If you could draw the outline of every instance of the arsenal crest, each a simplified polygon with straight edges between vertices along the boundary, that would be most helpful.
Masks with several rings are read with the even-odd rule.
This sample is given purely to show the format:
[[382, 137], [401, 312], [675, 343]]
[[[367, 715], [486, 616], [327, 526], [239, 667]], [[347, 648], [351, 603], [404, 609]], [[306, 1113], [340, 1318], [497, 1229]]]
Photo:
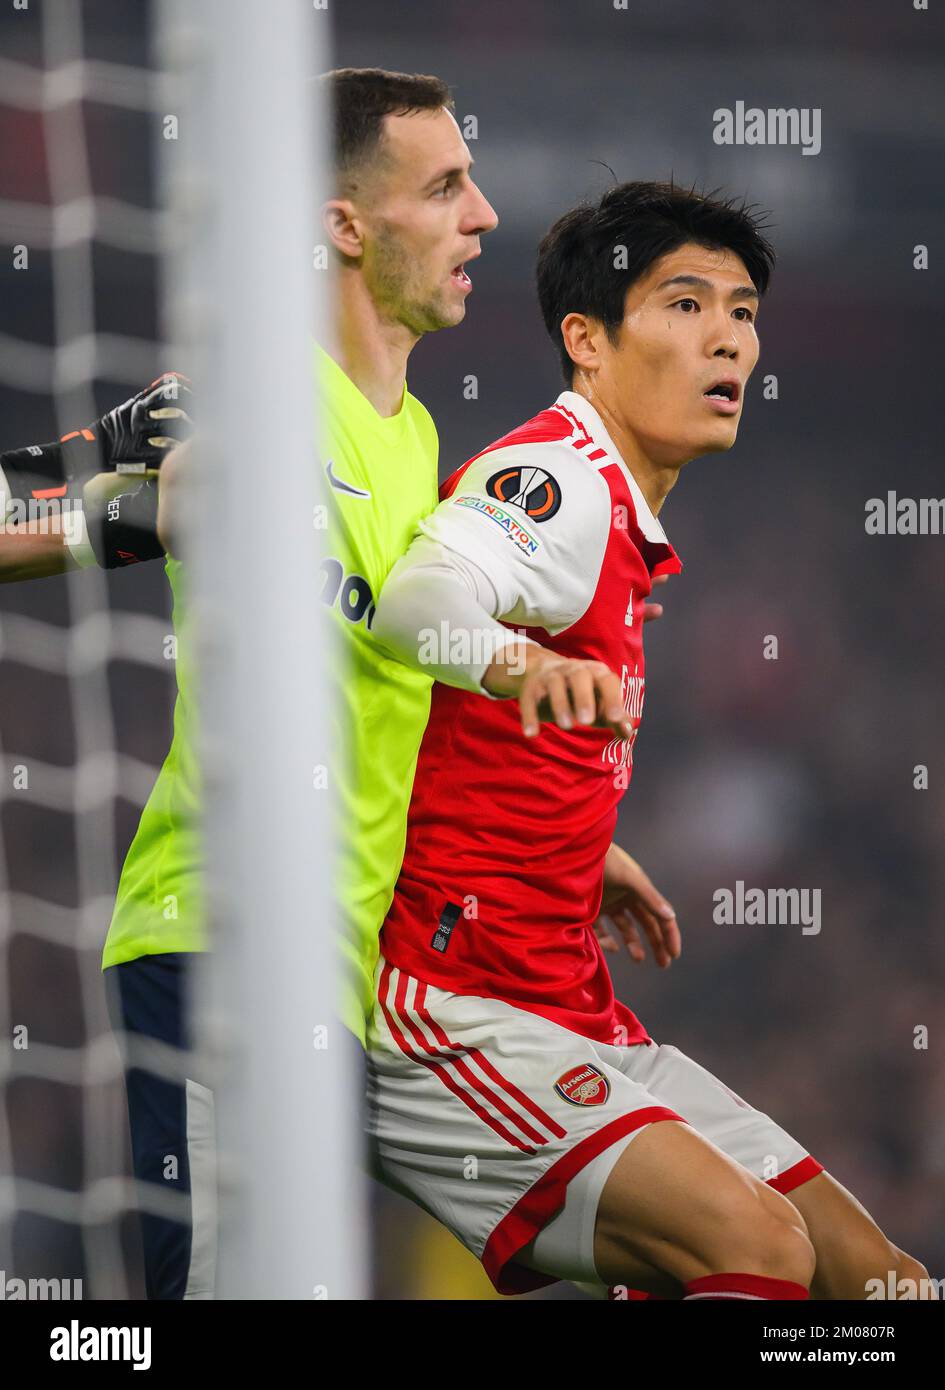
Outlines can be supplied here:
[[555, 1090], [564, 1100], [574, 1105], [589, 1106], [603, 1105], [608, 1099], [610, 1092], [610, 1084], [606, 1076], [593, 1065], [586, 1063], [571, 1068], [560, 1077], [555, 1084]]

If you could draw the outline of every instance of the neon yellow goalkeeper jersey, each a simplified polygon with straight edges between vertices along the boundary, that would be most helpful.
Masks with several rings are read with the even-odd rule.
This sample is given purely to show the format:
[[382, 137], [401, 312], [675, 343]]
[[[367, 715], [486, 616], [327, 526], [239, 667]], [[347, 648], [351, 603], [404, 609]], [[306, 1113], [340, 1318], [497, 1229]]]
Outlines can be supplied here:
[[[343, 632], [334, 715], [337, 726], [332, 746], [345, 750], [334, 779], [338, 797], [338, 892], [345, 950], [351, 967], [350, 987], [343, 1003], [345, 1023], [363, 1039], [365, 1018], [374, 1003], [373, 977], [378, 953], [378, 934], [391, 901], [404, 850], [407, 814], [418, 752], [429, 712], [431, 679], [387, 656], [371, 637], [374, 601], [392, 566], [409, 545], [418, 521], [437, 506], [437, 432], [428, 411], [405, 390], [399, 413], [383, 419], [333, 360], [318, 348], [322, 418], [320, 460], [331, 486], [327, 550], [320, 579], [321, 594]], [[208, 946], [202, 896], [199, 830], [199, 771], [196, 758], [192, 677], [187, 658], [186, 606], [180, 564], [169, 559], [166, 568], [174, 596], [174, 624], [179, 640], [173, 740], [126, 858], [103, 958], [103, 968], [159, 952], [201, 951]]]

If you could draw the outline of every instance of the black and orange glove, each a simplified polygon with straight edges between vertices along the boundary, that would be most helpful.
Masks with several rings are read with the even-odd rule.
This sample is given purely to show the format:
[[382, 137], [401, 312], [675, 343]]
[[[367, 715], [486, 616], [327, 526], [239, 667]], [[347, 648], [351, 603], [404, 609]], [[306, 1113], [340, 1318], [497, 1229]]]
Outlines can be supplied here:
[[169, 450], [193, 432], [190, 410], [192, 396], [189, 379], [178, 373], [167, 373], [89, 426], [65, 434], [59, 441], [13, 450], [0, 454], [0, 465], [11, 496], [23, 500], [80, 495], [88, 478], [103, 472], [142, 474], [158, 469]]

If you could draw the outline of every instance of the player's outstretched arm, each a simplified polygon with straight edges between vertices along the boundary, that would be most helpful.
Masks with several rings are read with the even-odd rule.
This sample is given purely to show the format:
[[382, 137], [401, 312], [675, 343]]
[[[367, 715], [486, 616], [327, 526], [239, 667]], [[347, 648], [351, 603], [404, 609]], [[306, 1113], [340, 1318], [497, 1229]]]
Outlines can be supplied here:
[[79, 567], [72, 557], [69, 548], [61, 534], [32, 534], [28, 529], [6, 528], [0, 536], [0, 583], [8, 583], [54, 576]]
[[97, 563], [105, 567], [115, 567], [164, 555], [164, 547], [157, 539], [158, 492], [155, 480], [166, 453], [191, 432], [189, 382], [177, 373], [168, 373], [90, 425], [68, 433], [59, 440], [0, 453], [0, 583], [53, 576]]

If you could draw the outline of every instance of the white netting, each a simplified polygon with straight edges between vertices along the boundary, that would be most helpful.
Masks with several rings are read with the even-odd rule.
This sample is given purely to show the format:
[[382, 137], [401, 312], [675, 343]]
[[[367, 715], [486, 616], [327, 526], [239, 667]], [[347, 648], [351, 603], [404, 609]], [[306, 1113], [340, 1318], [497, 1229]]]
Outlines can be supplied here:
[[[187, 366], [160, 341], [154, 313], [159, 279], [203, 392], [202, 500], [193, 493], [185, 530], [201, 534], [200, 564], [185, 550], [204, 695], [213, 711], [201, 738], [209, 815], [206, 838], [217, 994], [198, 994], [197, 1018], [213, 1050], [199, 1058], [129, 1035], [130, 1063], [169, 1081], [201, 1074], [215, 1090], [221, 1139], [223, 1295], [305, 1297], [325, 1287], [334, 1296], [357, 1287], [358, 1240], [338, 1193], [351, 1162], [351, 1079], [339, 1053], [312, 1052], [312, 1030], [333, 1012], [326, 807], [312, 801], [311, 766], [327, 763], [326, 732], [310, 715], [324, 708], [311, 499], [315, 497], [309, 339], [319, 287], [312, 284], [311, 217], [316, 206], [310, 44], [328, 49], [323, 19], [292, 1], [208, 0], [198, 9], [165, 0], [159, 11], [109, 0], [58, 0], [0, 16], [0, 133], [23, 141], [23, 163], [0, 181], [0, 241], [19, 255], [11, 313], [0, 322], [0, 450], [52, 439], [87, 424], [167, 370]], [[122, 1054], [109, 1022], [100, 960], [124, 850], [168, 746], [173, 644], [160, 562], [108, 575], [96, 567], [0, 590], [0, 1183], [0, 1267], [8, 1278], [82, 1280], [85, 1299], [143, 1294], [133, 1212], [187, 1220], [185, 1194], [129, 1176]], [[282, 479], [299, 508], [288, 512], [281, 554], [256, 573], [241, 549], [258, 519], [254, 497], [260, 458], [284, 459]], [[152, 46], [182, 71], [175, 81], [152, 60], [151, 25], [161, 36]], [[168, 154], [183, 110], [189, 139]], [[257, 805], [258, 827], [240, 804]]]
[[[137, 1207], [180, 1217], [187, 1199], [149, 1185], [136, 1191], [126, 1163], [127, 1130], [120, 1054], [108, 1021], [101, 969], [102, 944], [112, 910], [122, 848], [116, 835], [116, 802], [120, 798], [140, 810], [154, 781], [155, 766], [121, 747], [113, 714], [111, 677], [132, 665], [152, 671], [151, 697], [166, 691], [168, 618], [155, 613], [114, 610], [105, 573], [94, 566], [56, 581], [57, 593], [0, 589], [0, 658], [3, 668], [0, 882], [0, 996], [5, 1044], [0, 1053], [0, 1249], [6, 1277], [82, 1278], [84, 1297], [119, 1297], [142, 1290], [129, 1273], [127, 1212]], [[122, 33], [117, 7], [98, 7], [90, 25], [83, 5], [67, 1], [5, 14], [0, 80], [0, 117], [12, 135], [28, 131], [21, 182], [38, 191], [38, 199], [13, 198], [0, 186], [0, 241], [28, 251], [18, 288], [29, 300], [20, 316], [24, 333], [0, 332], [0, 377], [5, 405], [0, 447], [10, 449], [73, 430], [153, 379], [168, 363], [167, 353], [147, 330], [157, 258], [169, 247], [167, 215], [121, 197], [123, 160], [149, 161], [160, 115], [173, 107], [173, 81], [148, 66], [100, 59], [95, 52], [147, 49], [146, 6]], [[109, 316], [95, 262], [104, 247], [136, 256], [130, 275], [144, 307], [145, 331], [117, 333], [99, 327]], [[71, 724], [71, 757], [60, 763], [46, 758], [42, 721], [22, 717], [38, 705], [51, 725]], [[35, 418], [35, 399], [20, 409], [22, 393], [49, 398], [49, 417], [39, 434], [14, 437], [21, 419]], [[156, 1042], [145, 1060], [156, 1072], [174, 1074], [174, 1059]], [[91, 167], [105, 149], [108, 187], [97, 186]], [[130, 129], [126, 112], [152, 118]], [[53, 320], [44, 334], [44, 318], [50, 296]], [[36, 853], [21, 853], [24, 837]]]

